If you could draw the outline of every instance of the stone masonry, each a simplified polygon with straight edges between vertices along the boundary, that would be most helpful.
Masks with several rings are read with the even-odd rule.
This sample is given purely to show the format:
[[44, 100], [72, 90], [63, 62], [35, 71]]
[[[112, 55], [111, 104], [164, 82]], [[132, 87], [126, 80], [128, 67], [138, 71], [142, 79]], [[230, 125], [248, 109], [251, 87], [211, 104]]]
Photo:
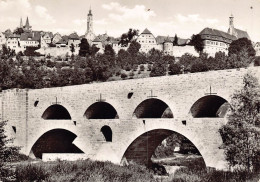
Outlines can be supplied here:
[[[256, 77], [260, 78], [260, 67], [254, 67], [246, 69], [235, 69], [169, 76], [110, 82], [79, 85], [53, 88], [35, 89], [16, 89], [4, 90], [0, 95], [0, 119], [9, 121], [6, 127], [7, 132], [10, 137], [15, 138], [14, 144], [22, 147], [21, 152], [28, 155], [33, 153], [32, 149], [36, 142], [44, 135], [52, 130], [64, 130], [74, 134], [76, 137], [73, 144], [82, 151], [87, 158], [98, 160], [107, 160], [119, 164], [123, 158], [139, 162], [148, 163], [153, 152], [161, 141], [174, 132], [181, 134], [190, 140], [197, 148], [200, 152], [207, 166], [222, 169], [227, 168], [223, 151], [220, 147], [222, 140], [218, 130], [226, 121], [225, 117], [194, 117], [190, 110], [193, 105], [201, 98], [206, 98], [213, 95], [218, 96], [223, 100], [230, 101], [232, 95], [236, 89], [240, 89], [243, 83], [243, 76], [249, 72], [253, 73]], [[144, 118], [139, 118], [134, 115], [135, 111], [142, 102], [150, 99], [154, 99], [153, 104], [160, 103], [164, 103], [169, 107], [173, 114], [173, 118]], [[117, 114], [114, 118], [104, 119], [88, 119], [85, 114], [89, 107], [98, 102], [104, 102], [110, 104], [103, 110], [96, 105], [91, 110], [100, 110], [100, 113], [105, 112], [111, 108], [115, 110]], [[53, 112], [47, 109], [54, 105], [63, 106], [63, 110], [66, 110], [71, 118], [60, 119], [42, 119], [43, 113]], [[110, 127], [112, 132], [112, 141], [107, 142], [104, 138], [101, 128], [106, 125]], [[210, 99], [210, 103], [207, 107], [214, 105], [214, 99]], [[141, 112], [146, 110], [146, 105], [142, 104]], [[201, 102], [196, 110], [199, 110], [203, 102]], [[60, 111], [55, 109], [52, 114]], [[152, 107], [151, 101], [148, 107]]]

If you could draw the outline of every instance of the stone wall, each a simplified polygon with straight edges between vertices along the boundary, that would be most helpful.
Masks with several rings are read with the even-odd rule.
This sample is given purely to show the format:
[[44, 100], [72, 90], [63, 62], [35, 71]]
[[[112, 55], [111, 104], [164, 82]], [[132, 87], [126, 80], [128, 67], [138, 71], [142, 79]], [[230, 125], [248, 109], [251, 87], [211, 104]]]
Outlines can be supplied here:
[[[129, 80], [87, 84], [74, 86], [61, 87], [30, 90], [17, 89], [7, 90], [2, 92], [2, 106], [3, 119], [8, 121], [9, 125], [16, 126], [17, 132], [12, 134], [16, 139], [16, 143], [23, 146], [23, 153], [29, 155], [33, 146], [38, 139], [48, 131], [55, 129], [67, 130], [77, 135], [73, 143], [84, 152], [86, 156], [92, 159], [103, 160], [108, 160], [119, 164], [129, 146], [136, 141], [139, 143], [145, 143], [144, 137], [139, 137], [148, 132], [154, 133], [160, 137], [164, 130], [176, 132], [188, 138], [198, 149], [202, 155], [207, 166], [219, 168], [225, 168], [225, 163], [223, 151], [218, 148], [222, 142], [218, 129], [226, 122], [225, 118], [193, 118], [190, 112], [192, 105], [199, 99], [207, 96], [211, 92], [229, 102], [233, 91], [242, 87], [244, 73], [251, 72], [259, 78], [260, 74], [260, 67], [252, 67], [254, 68], [224, 70], [169, 76]], [[150, 98], [158, 99], [166, 103], [172, 111], [174, 118], [139, 118], [133, 117], [133, 113], [139, 104]], [[91, 105], [99, 101], [106, 102], [112, 105], [117, 112], [118, 119], [88, 119], [83, 115]], [[62, 120], [46, 120], [42, 118], [43, 113], [48, 107], [55, 104], [59, 104], [67, 109], [72, 119]], [[100, 129], [105, 125], [110, 127], [112, 131], [112, 141], [107, 143]], [[139, 150], [146, 152], [145, 145], [137, 145]], [[135, 154], [139, 155], [139, 159], [144, 158], [143, 154]], [[129, 93], [133, 93], [131, 98], [127, 97]]]

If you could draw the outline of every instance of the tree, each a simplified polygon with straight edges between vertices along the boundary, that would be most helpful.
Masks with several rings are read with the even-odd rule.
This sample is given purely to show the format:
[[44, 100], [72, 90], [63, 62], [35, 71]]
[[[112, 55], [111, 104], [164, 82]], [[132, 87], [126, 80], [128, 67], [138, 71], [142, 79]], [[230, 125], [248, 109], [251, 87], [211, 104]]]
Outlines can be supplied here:
[[204, 44], [202, 39], [200, 35], [201, 34], [195, 34], [197, 35], [192, 35], [191, 42], [190, 40], [190, 45], [193, 45], [195, 49], [198, 53], [202, 53], [202, 52], [204, 48]]
[[152, 69], [150, 73], [150, 77], [163, 76], [167, 75], [166, 74], [166, 65], [162, 60], [162, 58], [153, 63]]
[[70, 50], [73, 55], [75, 51], [75, 47], [73, 43], [70, 45]]
[[190, 71], [191, 67], [193, 63], [196, 59], [196, 57], [188, 53], [185, 53], [185, 54], [181, 56], [179, 63], [179, 64], [183, 66], [185, 72], [186, 71]]
[[136, 56], [139, 51], [139, 50], [141, 47], [141, 46], [138, 42], [134, 41], [132, 41], [128, 49], [126, 50], [131, 54], [129, 55]]
[[21, 35], [23, 32], [24, 34], [24, 32], [23, 28], [17, 28], [14, 30], [14, 34], [16, 34]]
[[231, 43], [228, 49], [228, 54], [230, 55], [234, 54], [238, 55], [240, 52], [244, 50], [248, 55], [250, 57], [254, 57], [256, 53], [256, 52], [253, 47], [252, 42], [246, 38], [241, 38], [239, 39], [238, 39], [232, 42]]
[[137, 36], [139, 31], [135, 29], [130, 28], [128, 32], [121, 35], [121, 36], [120, 40], [118, 44], [120, 45], [120, 43], [123, 47], [127, 47], [129, 42], [131, 42], [134, 36]]
[[6, 172], [6, 168], [4, 168], [5, 163], [14, 160], [13, 157], [17, 156], [18, 152], [19, 152], [19, 148], [14, 146], [11, 146], [10, 143], [12, 143], [12, 139], [8, 139], [5, 133], [5, 128], [4, 128], [7, 123], [6, 121], [0, 121], [0, 180], [4, 177]]
[[93, 44], [93, 46], [92, 44], [90, 51], [91, 49], [91, 56], [95, 56], [96, 54], [100, 49], [101, 48], [95, 47], [97, 46]]
[[177, 34], [175, 34], [174, 41], [173, 40], [173, 45], [176, 46], [178, 45], [178, 39]]
[[85, 56], [90, 55], [91, 51], [90, 53], [90, 47], [88, 42], [86, 38], [82, 38], [81, 41], [81, 43], [79, 45], [80, 49], [79, 52], [79, 56], [83, 57], [87, 57]]
[[24, 54], [26, 56], [39, 56], [42, 55], [38, 52], [35, 51], [41, 47], [26, 47], [26, 51], [25, 49]]
[[182, 69], [180, 65], [173, 62], [171, 64], [170, 62], [169, 69], [169, 75], [173, 75], [180, 74], [181, 73], [181, 69]]
[[15, 56], [15, 50], [10, 49], [10, 47], [7, 48], [5, 44], [3, 44], [2, 47], [1, 54], [1, 58], [6, 60], [10, 58]]
[[243, 88], [235, 92], [232, 97], [231, 102], [231, 110], [228, 116], [228, 120], [227, 124], [221, 127], [220, 131], [223, 141], [222, 147], [225, 149], [226, 159], [229, 163], [230, 167], [242, 167], [242, 169], [247, 169], [247, 171], [255, 171], [260, 169], [260, 113], [259, 115], [260, 107], [260, 88], [259, 84], [258, 79], [250, 74], [245, 74], [243, 81]]

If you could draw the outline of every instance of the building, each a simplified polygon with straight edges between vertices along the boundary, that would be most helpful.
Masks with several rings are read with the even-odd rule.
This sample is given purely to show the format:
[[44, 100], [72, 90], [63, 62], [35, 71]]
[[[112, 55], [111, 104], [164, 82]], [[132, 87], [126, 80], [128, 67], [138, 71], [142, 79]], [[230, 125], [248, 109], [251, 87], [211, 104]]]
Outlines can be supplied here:
[[67, 47], [68, 45], [69, 36], [62, 36], [62, 39], [57, 42], [56, 45], [57, 48], [63, 47]]
[[22, 33], [20, 39], [20, 46], [22, 49], [26, 49], [26, 47], [38, 47], [40, 46], [41, 34], [42, 33], [34, 31], [30, 33]]
[[42, 32], [42, 39], [48, 44], [50, 44], [52, 41], [53, 36], [52, 32]]
[[69, 48], [72, 43], [75, 47], [79, 47], [80, 42], [81, 42], [79, 37], [76, 32], [73, 33], [68, 36], [68, 44]]
[[0, 49], [1, 49], [3, 44], [6, 44], [6, 39], [5, 35], [1, 32], [0, 33]]
[[142, 33], [138, 36], [136, 41], [141, 45], [141, 47], [139, 51], [142, 52], [148, 53], [150, 49], [151, 50], [153, 48], [157, 49], [158, 48], [156, 40], [153, 34], [146, 28]]
[[254, 48], [256, 52], [256, 56], [260, 56], [260, 42], [256, 42], [258, 43], [255, 43]]
[[52, 41], [53, 44], [55, 44], [62, 39], [62, 36], [57, 32], [58, 33], [54, 34]]
[[250, 38], [247, 32], [236, 28], [234, 28], [234, 17], [231, 13], [231, 16], [229, 18], [229, 27], [228, 32], [231, 36], [232, 35], [236, 37], [236, 39], [242, 38], [246, 38], [250, 40]]
[[210, 56], [214, 57], [216, 52], [220, 52], [218, 51], [225, 52], [227, 55], [228, 51], [228, 48], [230, 44], [232, 41], [237, 39], [236, 37], [228, 33], [218, 30], [210, 28], [205, 28], [198, 34], [200, 34], [202, 39], [204, 43], [204, 50], [202, 50]]
[[28, 17], [27, 17], [25, 25], [23, 27], [22, 19], [21, 17], [20, 24], [20, 28], [22, 28], [24, 32], [27, 32], [28, 33], [32, 31], [32, 26], [30, 26]]
[[8, 48], [16, 50], [19, 49], [20, 45], [20, 35], [14, 34], [10, 34], [12, 35], [9, 35], [8, 39], [7, 37], [6, 45]]
[[210, 28], [205, 28], [198, 34], [200, 34], [202, 39], [203, 39], [204, 45], [204, 50], [202, 50], [210, 56], [214, 57], [216, 52], [222, 51], [223, 52], [228, 53], [228, 48], [232, 41], [236, 40], [240, 38], [248, 38], [250, 41], [250, 38], [247, 32], [239, 29], [236, 29], [234, 26], [234, 17], [232, 14], [229, 18], [229, 28], [227, 32], [227, 33], [222, 31]]
[[85, 37], [88, 41], [89, 44], [92, 44], [92, 42], [95, 38], [96, 37], [93, 31], [93, 16], [91, 11], [91, 7], [89, 10], [89, 12], [87, 18], [87, 30], [85, 36]]

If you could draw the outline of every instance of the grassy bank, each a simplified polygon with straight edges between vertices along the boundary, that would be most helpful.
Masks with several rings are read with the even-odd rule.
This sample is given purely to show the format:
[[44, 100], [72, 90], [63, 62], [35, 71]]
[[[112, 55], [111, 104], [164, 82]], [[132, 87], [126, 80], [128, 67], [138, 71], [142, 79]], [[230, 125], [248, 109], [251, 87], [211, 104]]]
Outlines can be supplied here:
[[186, 168], [179, 168], [181, 169], [177, 170], [174, 176], [170, 176], [167, 180], [167, 182], [256, 182], [260, 179], [260, 175], [258, 174], [249, 173], [245, 172], [237, 172], [217, 171], [211, 171], [207, 172], [206, 170], [194, 170]]
[[88, 160], [81, 161], [69, 162], [65, 161], [51, 162], [43, 163], [43, 162], [32, 164], [26, 164], [18, 165], [16, 169], [16, 177], [17, 181], [48, 181], [53, 182], [64, 181], [68, 181], [87, 182], [85, 181], [94, 182], [111, 182], [109, 181], [118, 182], [130, 182], [135, 181], [140, 182], [155, 181], [152, 174], [146, 167], [137, 165], [131, 165], [124, 167], [107, 162], [100, 162]]
[[[176, 171], [174, 177], [171, 173], [168, 177], [164, 176], [163, 178], [154, 178], [154, 170], [148, 169], [144, 166], [137, 165], [121, 166], [113, 164], [109, 162], [102, 162], [87, 160], [81, 160], [79, 161], [71, 162], [67, 161], [45, 162], [40, 161], [35, 163], [25, 162], [20, 163], [16, 166], [16, 170], [10, 175], [14, 176], [11, 178], [7, 178], [11, 181], [39, 181], [58, 182], [62, 181], [65, 182], [69, 181], [86, 182], [154, 182], [158, 181], [169, 182], [258, 182], [260, 176], [256, 174], [249, 174], [245, 172], [235, 172], [213, 171], [208, 171], [208, 172], [204, 169], [198, 168], [198, 165], [189, 166], [190, 168], [187, 166], [181, 168]], [[8, 182], [9, 180], [3, 180]]]

